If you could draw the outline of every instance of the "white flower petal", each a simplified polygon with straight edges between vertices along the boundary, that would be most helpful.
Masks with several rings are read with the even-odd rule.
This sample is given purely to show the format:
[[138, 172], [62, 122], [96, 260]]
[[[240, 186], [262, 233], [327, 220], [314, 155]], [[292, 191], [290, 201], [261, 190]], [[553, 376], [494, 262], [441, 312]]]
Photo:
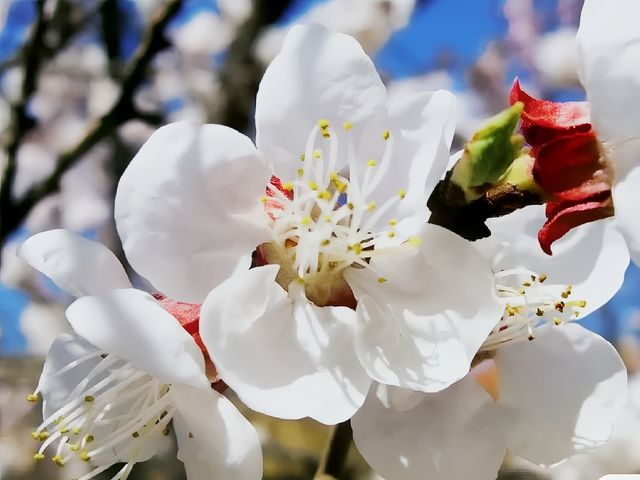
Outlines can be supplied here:
[[640, 63], [640, 33], [637, 26], [637, 21], [640, 16], [640, 3], [635, 0], [618, 0], [613, 4], [599, 0], [586, 0], [582, 12], [577, 38], [581, 59], [581, 80], [585, 87], [590, 104], [592, 121], [603, 140], [625, 140], [640, 135], [640, 71], [637, 67]]
[[[91, 370], [103, 359], [99, 356], [85, 361], [74, 368], [58, 373], [65, 367], [81, 358], [98, 351], [96, 347], [77, 335], [64, 333], [58, 336], [51, 346], [47, 355], [38, 386], [43, 398], [43, 415], [45, 419], [69, 402], [69, 395], [80, 382], [85, 379]], [[93, 383], [104, 379], [104, 374], [100, 374]]]
[[[421, 246], [403, 255], [374, 256], [370, 264], [376, 275], [367, 269], [350, 269], [344, 274], [358, 301], [357, 311], [359, 316], [356, 349], [361, 362], [371, 377], [382, 383], [428, 392], [441, 390], [465, 376], [478, 349], [500, 318], [504, 307], [496, 300], [493, 273], [471, 243], [438, 226], [425, 225], [419, 235], [422, 240]], [[387, 281], [381, 284], [378, 274]]]
[[[43, 418], [47, 419], [86, 391], [105, 381], [115, 369], [123, 366], [125, 362], [119, 361], [106, 368], [102, 369], [96, 373], [95, 368], [103, 359], [97, 348], [76, 334], [62, 334], [53, 343], [48, 353], [38, 387], [43, 399]], [[130, 453], [121, 443], [91, 458], [92, 465], [97, 466], [129, 461]], [[168, 438], [159, 433], [145, 439], [144, 448], [136, 457], [139, 462], [146, 461], [167, 445]], [[105, 422], [105, 424], [94, 424], [91, 429], [91, 434], [98, 439], [112, 435], [121, 426], [122, 422]], [[139, 400], [134, 397], [124, 404], [120, 403], [111, 410], [107, 418], [117, 416], [117, 412], [131, 412]], [[91, 373], [91, 378], [82, 390], [76, 389]], [[66, 425], [54, 425], [48, 427], [58, 429]], [[105, 391], [104, 387], [96, 392], [96, 396]], [[80, 419], [76, 418], [73, 422], [78, 423]]]
[[35, 268], [50, 278], [61, 288], [71, 295], [77, 297], [85, 295], [96, 295], [106, 293], [114, 289], [131, 287], [131, 284], [122, 266], [114, 254], [106, 247], [100, 243], [92, 241], [66, 230], [59, 229], [43, 232], [35, 235], [26, 240], [18, 250], [17, 255], [22, 258]]
[[178, 444], [178, 458], [184, 463], [188, 480], [208, 480], [212, 478], [222, 478], [230, 480], [259, 480], [262, 476], [262, 453], [257, 433], [253, 426], [247, 421], [231, 402], [214, 390], [201, 390], [186, 386], [173, 385], [169, 393], [177, 410], [173, 420]]
[[345, 307], [316, 307], [306, 300], [294, 303], [274, 280], [279, 266], [265, 266], [238, 273], [210, 293], [202, 307], [200, 331], [203, 340], [222, 378], [250, 408], [275, 417], [293, 419], [309, 416], [323, 423], [334, 424], [350, 418], [364, 400], [370, 381], [353, 351], [353, 334], [356, 313]]
[[[385, 148], [393, 148], [385, 177], [370, 197], [380, 205], [389, 198], [395, 197], [401, 189], [406, 191], [406, 197], [380, 221], [384, 224], [391, 217], [403, 218], [419, 212], [424, 218], [428, 217], [426, 201], [438, 181], [444, 176], [449, 159], [449, 150], [455, 129], [455, 96], [448, 91], [441, 90], [434, 92], [426, 92], [406, 97], [390, 105], [388, 113], [370, 124], [367, 128], [356, 156], [359, 162], [359, 172], [361, 177], [366, 167], [365, 162], [372, 158], [379, 162], [379, 168], [386, 168], [380, 164]], [[389, 130], [391, 138], [385, 141], [381, 133], [385, 130]]]
[[209, 388], [209, 383], [204, 372], [204, 358], [193, 338], [182, 328], [177, 319], [163, 309], [152, 296], [139, 290], [116, 290], [101, 296], [86, 296], [75, 301], [67, 310], [67, 317], [75, 332], [105, 352], [132, 363], [138, 368], [157, 378], [164, 383], [188, 384], [196, 387]]
[[476, 242], [483, 253], [492, 263], [495, 271], [520, 268], [539, 274], [547, 274], [549, 284], [572, 285], [571, 300], [586, 300], [586, 308], [580, 310], [580, 318], [599, 308], [615, 295], [622, 284], [629, 261], [629, 253], [624, 239], [616, 229], [611, 220], [603, 220], [583, 225], [572, 231], [554, 244], [554, 253], [552, 257], [542, 252], [537, 239], [537, 231], [545, 221], [544, 206], [530, 206], [503, 217], [488, 220], [487, 225], [491, 230], [493, 236]]
[[[343, 162], [337, 165], [336, 171], [346, 162], [347, 138], [352, 137], [355, 146], [364, 125], [385, 107], [386, 90], [372, 62], [355, 39], [340, 33], [330, 32], [318, 25], [304, 25], [292, 28], [285, 39], [282, 50], [267, 69], [261, 82], [256, 101], [256, 124], [258, 149], [274, 164], [275, 172], [283, 181], [293, 180], [300, 165], [299, 156], [305, 152], [307, 140], [311, 131], [322, 118], [328, 120], [338, 140], [338, 145], [344, 150], [339, 154]], [[318, 134], [316, 149], [330, 144]], [[347, 133], [343, 128], [344, 122], [350, 122], [354, 128]]]
[[[413, 480], [419, 478], [434, 480], [494, 480], [507, 449], [502, 424], [492, 398], [469, 376], [439, 393], [426, 394], [418, 392], [409, 392], [381, 385], [373, 387], [363, 406], [351, 420], [356, 447], [375, 471], [384, 477], [395, 480]], [[402, 396], [402, 404], [398, 409], [394, 396]], [[403, 408], [410, 399], [409, 408]]]
[[498, 406], [513, 417], [508, 429], [508, 448], [514, 453], [540, 464], [553, 464], [575, 453], [598, 447], [611, 437], [613, 421], [622, 409], [626, 397], [627, 379], [625, 366], [613, 346], [597, 335], [576, 324], [568, 324], [560, 327], [549, 327], [538, 329], [536, 341], [508, 344], [499, 351], [495, 359], [499, 373], [499, 391]]
[[[633, 168], [624, 180], [615, 185], [613, 191], [613, 196], [615, 208], [615, 223], [617, 228], [623, 233], [633, 260], [635, 264], [640, 266], [640, 221], [638, 221], [638, 206], [640, 206], [640, 168]], [[635, 160], [640, 162], [640, 154]]]
[[209, 291], [226, 278], [237, 268], [249, 268], [251, 252], [265, 237], [263, 205], [260, 200], [270, 179], [270, 172], [248, 137], [221, 125], [196, 125], [178, 123], [168, 125], [155, 132], [134, 158], [119, 182], [115, 205], [115, 214], [118, 230], [128, 259], [136, 271], [145, 277], [159, 290], [171, 298], [194, 303], [201, 302]]

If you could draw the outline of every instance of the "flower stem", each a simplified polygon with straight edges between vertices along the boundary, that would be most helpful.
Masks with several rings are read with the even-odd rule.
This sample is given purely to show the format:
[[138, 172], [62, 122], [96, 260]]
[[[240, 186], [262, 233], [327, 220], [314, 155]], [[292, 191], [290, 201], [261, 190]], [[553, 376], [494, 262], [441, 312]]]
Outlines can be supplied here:
[[314, 478], [316, 480], [337, 480], [341, 478], [353, 437], [350, 423], [348, 420], [338, 424], [333, 428], [326, 447]]

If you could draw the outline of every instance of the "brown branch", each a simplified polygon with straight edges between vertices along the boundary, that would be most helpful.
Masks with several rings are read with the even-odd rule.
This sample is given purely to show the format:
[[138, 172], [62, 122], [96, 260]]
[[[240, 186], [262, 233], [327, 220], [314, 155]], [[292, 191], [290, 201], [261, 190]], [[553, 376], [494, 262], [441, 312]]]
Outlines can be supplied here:
[[350, 421], [347, 421], [337, 424], [332, 431], [324, 453], [314, 477], [315, 480], [336, 480], [342, 478], [346, 462], [353, 437]]
[[99, 142], [113, 133], [119, 125], [128, 120], [135, 118], [139, 113], [133, 104], [133, 98], [135, 91], [144, 80], [147, 67], [158, 52], [165, 48], [168, 44], [164, 37], [165, 30], [169, 22], [182, 6], [183, 0], [172, 0], [154, 21], [124, 74], [120, 95], [110, 110], [104, 116], [97, 120], [79, 143], [59, 156], [56, 167], [50, 176], [40, 183], [34, 186], [20, 199], [14, 202], [11, 209], [2, 213], [2, 221], [0, 225], [0, 245], [4, 242], [9, 234], [21, 224], [34, 206], [45, 197], [59, 190], [61, 177], [82, 157]]
[[429, 223], [442, 226], [468, 240], [473, 241], [490, 236], [491, 232], [485, 223], [488, 219], [503, 216], [530, 205], [538, 205], [544, 203], [544, 200], [539, 194], [525, 190], [519, 190], [515, 185], [505, 184], [487, 189], [479, 198], [469, 203], [465, 200], [463, 191], [450, 180], [451, 170], [436, 186], [427, 203], [431, 212]]

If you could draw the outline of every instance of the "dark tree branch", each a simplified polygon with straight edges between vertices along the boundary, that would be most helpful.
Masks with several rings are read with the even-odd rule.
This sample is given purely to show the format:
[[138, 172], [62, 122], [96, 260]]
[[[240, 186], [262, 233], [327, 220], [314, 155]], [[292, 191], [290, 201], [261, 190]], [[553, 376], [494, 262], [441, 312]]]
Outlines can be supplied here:
[[450, 181], [451, 171], [437, 184], [427, 203], [431, 213], [429, 223], [444, 227], [468, 240], [473, 241], [490, 236], [491, 232], [485, 223], [487, 219], [503, 216], [530, 205], [538, 205], [544, 203], [544, 199], [539, 195], [533, 192], [525, 190], [519, 190], [516, 186], [509, 184], [501, 185], [487, 189], [480, 197], [472, 202], [467, 203], [462, 190]]
[[119, 19], [120, 18], [117, 0], [103, 0], [99, 7], [101, 24], [102, 38], [109, 61], [109, 70], [112, 77], [118, 78], [120, 74], [120, 39], [121, 31]]
[[37, 0], [36, 5], [36, 19], [33, 25], [30, 38], [24, 45], [20, 55], [21, 61], [24, 66], [23, 77], [19, 99], [11, 107], [11, 122], [8, 133], [9, 137], [6, 145], [7, 161], [0, 185], [0, 240], [4, 240], [10, 231], [6, 227], [14, 205], [12, 194], [12, 190], [17, 168], [17, 152], [22, 138], [34, 125], [33, 119], [27, 115], [27, 105], [30, 98], [35, 91], [37, 76], [43, 59], [41, 54], [46, 26], [44, 10], [44, 0]]
[[274, 23], [278, 20], [291, 3], [291, 0], [255, 0], [254, 7], [250, 16], [238, 29], [236, 37], [230, 46], [220, 78], [224, 93], [224, 99], [215, 121], [241, 131], [247, 131], [251, 124], [253, 107], [260, 80], [264, 72], [263, 67], [254, 55], [254, 48], [256, 40], [265, 27]]
[[314, 477], [315, 480], [337, 480], [343, 477], [344, 468], [352, 441], [353, 435], [349, 419], [347, 421], [337, 424], [332, 431], [327, 446]]
[[135, 117], [140, 114], [133, 104], [133, 98], [136, 90], [144, 80], [147, 68], [157, 53], [168, 45], [164, 35], [165, 29], [170, 21], [182, 6], [183, 0], [172, 0], [153, 22], [130, 64], [124, 73], [120, 95], [110, 110], [94, 124], [79, 143], [59, 156], [56, 168], [48, 178], [33, 187], [20, 199], [12, 202], [10, 193], [11, 181], [3, 191], [6, 198], [0, 205], [1, 213], [0, 232], [0, 245], [6, 241], [7, 236], [21, 224], [34, 206], [45, 197], [59, 190], [61, 177], [84, 155], [89, 151], [99, 142], [113, 133], [119, 125]]

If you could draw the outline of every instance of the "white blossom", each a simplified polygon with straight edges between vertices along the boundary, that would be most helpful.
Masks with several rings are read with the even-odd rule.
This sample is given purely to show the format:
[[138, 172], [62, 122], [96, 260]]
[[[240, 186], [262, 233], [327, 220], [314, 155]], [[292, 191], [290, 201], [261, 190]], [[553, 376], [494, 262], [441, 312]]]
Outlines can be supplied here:
[[132, 288], [124, 270], [112, 252], [102, 245], [63, 230], [53, 230], [33, 236], [22, 245], [18, 253], [33, 266], [50, 277], [57, 285], [71, 295], [80, 297], [65, 312], [75, 333], [60, 335], [51, 346], [37, 390], [27, 398], [34, 402], [40, 393], [43, 398], [43, 421], [31, 435], [43, 443], [34, 458], [39, 461], [52, 451], [51, 459], [61, 467], [74, 458], [90, 463], [93, 468], [79, 479], [86, 480], [94, 477], [116, 463], [125, 463], [112, 479], [123, 480], [128, 477], [135, 463], [146, 460], [160, 449], [172, 424], [176, 432], [179, 459], [183, 460], [189, 480], [201, 480], [217, 474], [234, 479], [259, 479], [262, 473], [261, 451], [255, 430], [227, 399], [212, 389], [205, 368], [205, 357], [194, 339], [163, 304], [147, 293]]
[[[116, 221], [127, 257], [136, 270], [168, 297], [202, 303], [202, 337], [224, 380], [252, 408], [282, 418], [312, 417], [327, 424], [348, 419], [362, 403], [372, 379], [424, 391], [440, 390], [465, 375], [477, 350], [503, 310], [495, 297], [490, 269], [470, 243], [439, 227], [427, 224], [425, 201], [446, 167], [453, 130], [453, 95], [443, 91], [419, 94], [388, 105], [386, 91], [369, 58], [353, 38], [314, 26], [294, 27], [260, 84], [256, 105], [257, 148], [244, 135], [219, 125], [172, 124], [157, 131], [137, 154], [120, 181], [116, 198]], [[254, 250], [256, 268], [249, 269]]]

